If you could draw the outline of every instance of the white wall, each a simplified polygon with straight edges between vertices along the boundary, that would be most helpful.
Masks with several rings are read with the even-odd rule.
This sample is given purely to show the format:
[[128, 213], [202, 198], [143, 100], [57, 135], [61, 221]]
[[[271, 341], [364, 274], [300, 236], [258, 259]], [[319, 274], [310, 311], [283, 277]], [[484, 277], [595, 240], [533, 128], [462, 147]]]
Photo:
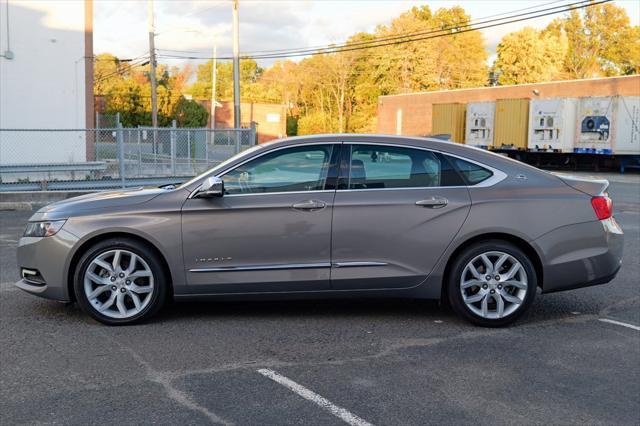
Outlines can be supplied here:
[[[85, 128], [85, 122], [84, 1], [23, 1], [9, 0], [9, 38], [10, 48], [14, 55], [13, 59], [0, 58], [0, 129], [22, 128], [29, 129], [40, 129]], [[19, 133], [0, 131], [0, 164], [19, 163], [48, 163], [78, 161], [86, 161], [85, 134], [78, 132], [57, 133], [53, 132]], [[7, 50], [6, 0], [0, 0], [0, 55]]]

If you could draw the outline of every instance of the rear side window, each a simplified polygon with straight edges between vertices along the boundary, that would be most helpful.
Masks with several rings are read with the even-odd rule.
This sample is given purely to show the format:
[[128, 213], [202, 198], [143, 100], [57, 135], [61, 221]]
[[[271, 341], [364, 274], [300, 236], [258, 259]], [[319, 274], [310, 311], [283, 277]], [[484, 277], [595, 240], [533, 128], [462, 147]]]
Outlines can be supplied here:
[[474, 185], [483, 182], [489, 178], [494, 174], [489, 170], [484, 168], [474, 163], [469, 162], [455, 157], [451, 157], [447, 156], [449, 160], [453, 163], [465, 180], [468, 185]]
[[348, 183], [342, 188], [355, 189], [378, 189], [459, 186], [465, 184], [446, 159], [440, 154], [425, 150], [383, 145], [351, 145], [351, 162]]

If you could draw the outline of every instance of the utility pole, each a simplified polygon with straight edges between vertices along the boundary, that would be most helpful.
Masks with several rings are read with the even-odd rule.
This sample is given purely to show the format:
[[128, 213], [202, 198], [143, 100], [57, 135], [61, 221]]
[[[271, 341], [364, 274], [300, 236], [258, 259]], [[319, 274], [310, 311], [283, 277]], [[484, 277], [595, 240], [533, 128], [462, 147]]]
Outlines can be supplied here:
[[234, 88], [234, 128], [239, 129], [241, 125], [240, 96], [240, 76], [239, 53], [239, 28], [238, 5], [238, 0], [234, 0], [233, 5], [233, 66]]
[[149, 44], [150, 66], [151, 97], [152, 117], [152, 127], [155, 128], [158, 126], [157, 113], [157, 93], [156, 70], [155, 40], [154, 27], [154, 21], [153, 0], [147, 0], [148, 12], [148, 24]]
[[216, 125], [215, 121], [216, 101], [217, 72], [217, 47], [215, 44], [213, 48], [212, 71], [212, 79], [211, 102], [211, 106], [210, 110], [211, 118], [211, 129], [215, 129]]

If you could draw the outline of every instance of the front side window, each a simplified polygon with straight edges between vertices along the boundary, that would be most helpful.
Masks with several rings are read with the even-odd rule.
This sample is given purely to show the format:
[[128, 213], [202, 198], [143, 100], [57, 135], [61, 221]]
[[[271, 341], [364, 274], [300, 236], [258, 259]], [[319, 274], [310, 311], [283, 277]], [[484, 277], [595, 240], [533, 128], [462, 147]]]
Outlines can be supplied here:
[[351, 162], [348, 182], [346, 186], [350, 189], [377, 189], [400, 188], [454, 186], [465, 185], [461, 177], [452, 167], [450, 163], [440, 154], [425, 150], [383, 145], [351, 145]]
[[333, 145], [326, 145], [310, 145], [287, 148], [271, 152], [237, 167], [222, 176], [225, 187], [225, 194], [262, 193], [324, 190], [331, 159]]

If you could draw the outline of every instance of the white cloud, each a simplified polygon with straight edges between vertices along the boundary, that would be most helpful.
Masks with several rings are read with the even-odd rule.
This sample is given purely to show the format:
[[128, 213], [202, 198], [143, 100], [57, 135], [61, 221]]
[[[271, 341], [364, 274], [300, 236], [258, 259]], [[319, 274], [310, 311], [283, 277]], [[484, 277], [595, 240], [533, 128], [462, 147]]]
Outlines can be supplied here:
[[[441, 0], [427, 1], [391, 0], [370, 1], [342, 0], [256, 1], [240, 0], [240, 31], [241, 51], [249, 52], [323, 45], [340, 42], [358, 31], [373, 31], [377, 25], [386, 24], [403, 12], [414, 6], [427, 5], [433, 10], [459, 4], [475, 19], [525, 8], [550, 4], [548, 0], [522, 0], [515, 2], [500, 0], [462, 0], [455, 2]], [[177, 0], [155, 0], [156, 48], [196, 52], [197, 56], [209, 56], [214, 42], [218, 45], [219, 56], [228, 56], [231, 52], [231, 2], [227, 0], [209, 1]], [[147, 13], [147, 1], [102, 0], [94, 2], [94, 44], [96, 53], [110, 52], [122, 57], [133, 57], [148, 52]], [[491, 54], [495, 52], [495, 47], [504, 34], [521, 28], [527, 25], [539, 28], [547, 24], [554, 16], [496, 27], [483, 31], [487, 48]], [[638, 23], [640, 1], [631, 0], [616, 2], [626, 8], [634, 24]]]

